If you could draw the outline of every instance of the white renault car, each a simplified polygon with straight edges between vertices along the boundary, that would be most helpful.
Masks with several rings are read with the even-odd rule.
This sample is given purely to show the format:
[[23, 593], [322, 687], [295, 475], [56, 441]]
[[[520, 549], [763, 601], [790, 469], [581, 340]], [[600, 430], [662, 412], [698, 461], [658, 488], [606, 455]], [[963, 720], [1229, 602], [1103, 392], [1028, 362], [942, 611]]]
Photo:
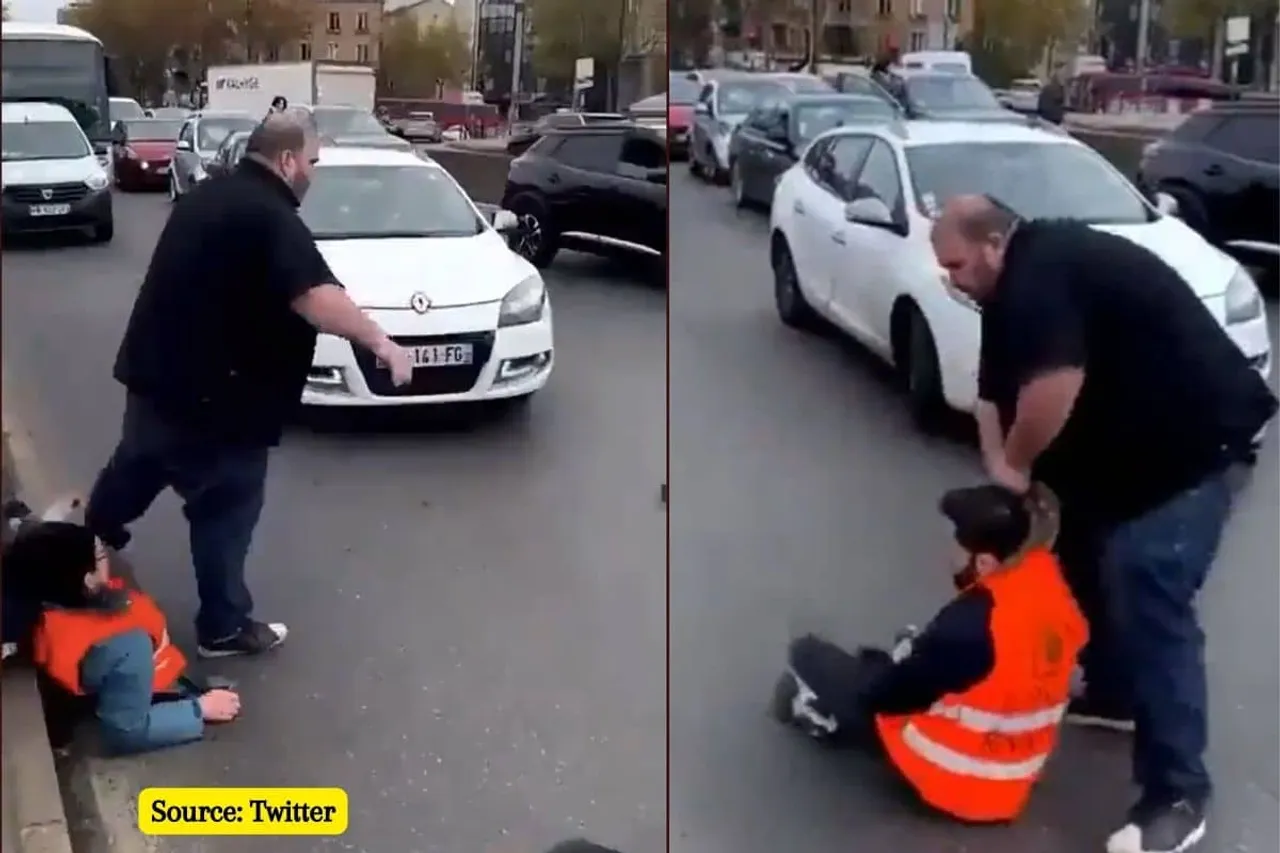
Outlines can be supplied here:
[[509, 249], [504, 233], [516, 226], [514, 214], [494, 210], [491, 222], [444, 168], [409, 151], [334, 147], [322, 149], [312, 184], [299, 210], [333, 272], [355, 301], [396, 341], [411, 350], [415, 368], [409, 385], [394, 387], [388, 370], [367, 352], [331, 335], [320, 335], [302, 403], [313, 406], [388, 406], [526, 400], [546, 384], [553, 367], [552, 312], [547, 290], [537, 269]]
[[801, 328], [820, 316], [894, 366], [902, 378], [913, 415], [925, 426], [947, 408], [970, 412], [976, 403], [980, 321], [977, 307], [955, 294], [931, 247], [929, 230], [943, 200], [961, 194], [989, 194], [1028, 218], [1073, 218], [1123, 236], [1153, 251], [1180, 273], [1262, 375], [1270, 375], [1271, 347], [1263, 301], [1250, 274], [1234, 259], [1213, 247], [1175, 216], [1176, 203], [1162, 195], [1154, 205], [1097, 152], [1066, 135], [1015, 124], [924, 121], [839, 128], [817, 138], [779, 182], [771, 209], [771, 255], [777, 308], [783, 322]]

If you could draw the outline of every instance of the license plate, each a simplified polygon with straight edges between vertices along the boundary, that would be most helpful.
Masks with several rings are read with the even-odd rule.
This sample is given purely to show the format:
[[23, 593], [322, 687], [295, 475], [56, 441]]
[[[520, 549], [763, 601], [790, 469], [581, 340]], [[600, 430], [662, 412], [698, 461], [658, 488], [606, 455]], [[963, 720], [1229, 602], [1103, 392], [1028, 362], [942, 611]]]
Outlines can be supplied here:
[[70, 204], [51, 204], [49, 205], [35, 205], [30, 208], [30, 215], [34, 217], [52, 216], [67, 215], [70, 211]]
[[[422, 368], [460, 366], [472, 365], [473, 361], [473, 344], [461, 344], [429, 345], [407, 347], [414, 368]], [[377, 366], [386, 368], [385, 364], [380, 359]]]

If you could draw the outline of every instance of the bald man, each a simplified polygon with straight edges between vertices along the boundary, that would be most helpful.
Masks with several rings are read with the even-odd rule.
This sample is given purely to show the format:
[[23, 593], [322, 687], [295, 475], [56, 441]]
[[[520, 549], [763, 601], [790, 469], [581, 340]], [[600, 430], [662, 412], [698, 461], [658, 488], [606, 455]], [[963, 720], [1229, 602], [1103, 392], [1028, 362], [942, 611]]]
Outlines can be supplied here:
[[1185, 281], [1158, 257], [1128, 239], [1074, 222], [1024, 222], [993, 199], [968, 195], [947, 202], [931, 237], [939, 263], [950, 273], [951, 286], [981, 307], [981, 347], [976, 414], [983, 458], [992, 479], [1021, 491], [1032, 479], [1046, 483], [1062, 500], [1060, 559], [1090, 624], [1091, 641], [1084, 657], [1088, 693], [1073, 705], [1069, 719], [1131, 730], [1137, 720], [1133, 772], [1143, 794], [1122, 828], [1108, 840], [1108, 853], [1186, 853], [1203, 838], [1211, 781], [1204, 763], [1207, 723], [1203, 638], [1193, 604], [1214, 559], [1233, 498], [1224, 474], [1249, 456], [1253, 439], [1276, 413], [1277, 398]]
[[262, 653], [285, 641], [286, 625], [256, 621], [245, 577], [245, 562], [263, 504], [269, 452], [281, 439], [284, 425], [298, 407], [319, 332], [339, 336], [369, 351], [386, 365], [395, 384], [408, 383], [412, 370], [408, 355], [345, 294], [297, 211], [313, 179], [319, 154], [316, 132], [306, 111], [289, 110], [267, 117], [249, 136], [245, 156], [235, 173], [199, 184], [174, 210], [160, 236], [118, 352], [113, 375], [127, 390], [119, 444], [94, 484], [86, 508], [86, 523], [101, 540], [118, 551], [129, 542], [128, 527], [145, 513], [163, 489], [172, 488], [184, 502], [200, 602], [196, 623], [199, 655], [211, 658]]

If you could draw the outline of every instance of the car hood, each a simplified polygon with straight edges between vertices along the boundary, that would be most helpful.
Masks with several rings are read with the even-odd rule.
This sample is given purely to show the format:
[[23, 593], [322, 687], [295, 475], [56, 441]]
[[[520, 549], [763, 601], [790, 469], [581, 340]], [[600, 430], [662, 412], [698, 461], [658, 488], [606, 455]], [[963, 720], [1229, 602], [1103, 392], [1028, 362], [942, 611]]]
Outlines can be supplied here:
[[1097, 229], [1125, 237], [1151, 251], [1172, 267], [1189, 285], [1201, 300], [1222, 295], [1239, 266], [1237, 261], [1214, 247], [1177, 217], [1165, 216], [1155, 222], [1138, 225], [1094, 225]]
[[1025, 123], [1026, 117], [1014, 111], [1003, 108], [987, 109], [983, 108], [959, 109], [942, 109], [919, 109], [920, 114], [937, 119], [982, 122], [998, 122]]
[[394, 149], [399, 150], [412, 150], [412, 144], [402, 139], [386, 134], [369, 134], [365, 135], [350, 135], [335, 137], [329, 137], [336, 146]]
[[91, 155], [83, 158], [73, 159], [44, 160], [5, 162], [2, 167], [2, 177], [5, 185], [36, 185], [82, 181], [103, 169], [96, 156]]
[[436, 307], [455, 307], [501, 300], [510, 289], [537, 272], [534, 267], [509, 249], [503, 237], [488, 229], [479, 236], [460, 238], [417, 238], [318, 240], [317, 244], [330, 267], [355, 302], [365, 309], [407, 309], [414, 293], [424, 293]]
[[177, 141], [139, 140], [128, 145], [141, 159], [169, 158], [174, 154]]

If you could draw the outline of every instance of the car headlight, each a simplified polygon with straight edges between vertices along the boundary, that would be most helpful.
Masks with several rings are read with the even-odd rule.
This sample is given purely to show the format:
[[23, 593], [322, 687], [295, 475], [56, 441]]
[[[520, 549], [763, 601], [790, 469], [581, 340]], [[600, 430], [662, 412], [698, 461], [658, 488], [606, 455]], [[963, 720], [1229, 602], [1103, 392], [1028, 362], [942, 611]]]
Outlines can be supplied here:
[[1262, 297], [1251, 275], [1242, 267], [1238, 267], [1229, 283], [1225, 293], [1225, 322], [1229, 325], [1251, 321], [1262, 316], [1264, 309]]
[[98, 191], [105, 189], [109, 186], [109, 181], [105, 172], [100, 172], [91, 175], [84, 181], [85, 185], [91, 190]]
[[546, 301], [546, 288], [541, 276], [534, 274], [511, 289], [503, 298], [500, 310], [499, 327], [516, 326], [535, 322], [541, 319]]

